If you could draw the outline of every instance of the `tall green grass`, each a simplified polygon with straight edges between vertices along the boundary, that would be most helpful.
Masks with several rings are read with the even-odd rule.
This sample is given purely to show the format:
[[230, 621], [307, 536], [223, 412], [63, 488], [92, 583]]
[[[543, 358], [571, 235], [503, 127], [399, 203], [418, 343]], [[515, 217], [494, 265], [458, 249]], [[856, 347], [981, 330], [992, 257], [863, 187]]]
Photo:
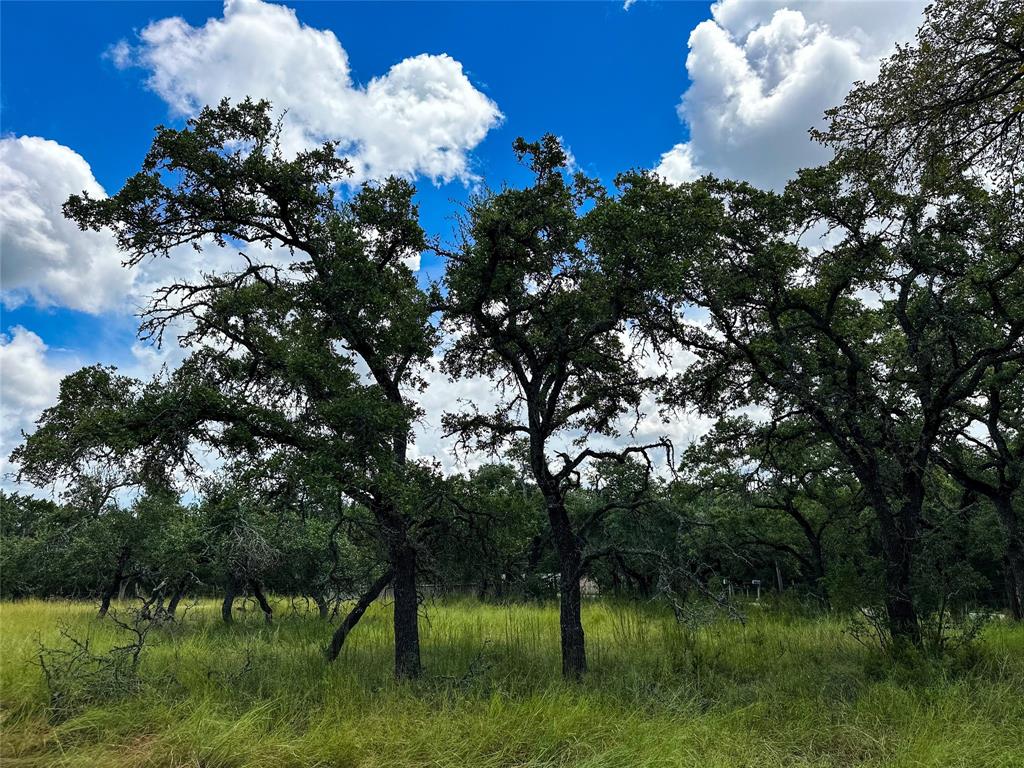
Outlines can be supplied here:
[[202, 603], [178, 626], [154, 632], [142, 660], [142, 692], [95, 703], [55, 718], [36, 658], [40, 645], [60, 646], [59, 626], [103, 649], [123, 640], [111, 622], [94, 619], [94, 606], [80, 603], [32, 601], [0, 604], [0, 753], [2, 766], [349, 766], [389, 768], [407, 766], [585, 766], [589, 768], [703, 766], [1024, 766], [1024, 629], [989, 625], [973, 648], [947, 660], [892, 664], [843, 633], [843, 619], [798, 617], [769, 608], [753, 609], [745, 626], [724, 619], [690, 630], [657, 606], [601, 601], [587, 604], [584, 615], [592, 673], [580, 684], [560, 681], [557, 608], [552, 605], [491, 605], [465, 601], [426, 604], [421, 628], [426, 674], [416, 683], [398, 684], [391, 678], [392, 650], [387, 606], [374, 606], [355, 630], [338, 662], [328, 666], [321, 653], [332, 629], [313, 614], [293, 611], [281, 600], [272, 627], [251, 611], [232, 626], [221, 625], [214, 603]]

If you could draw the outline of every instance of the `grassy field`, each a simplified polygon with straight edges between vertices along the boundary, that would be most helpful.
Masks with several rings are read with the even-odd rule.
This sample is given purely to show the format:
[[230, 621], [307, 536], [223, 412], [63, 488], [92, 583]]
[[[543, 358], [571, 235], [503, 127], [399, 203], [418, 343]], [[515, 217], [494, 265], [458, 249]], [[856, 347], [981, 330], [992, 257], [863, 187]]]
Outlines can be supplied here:
[[58, 627], [102, 650], [125, 639], [111, 623], [93, 619], [94, 605], [34, 601], [0, 604], [0, 753], [2, 766], [360, 766], [584, 766], [588, 768], [714, 766], [1024, 766], [1024, 629], [989, 625], [972, 650], [943, 661], [894, 665], [850, 638], [841, 619], [801, 618], [765, 607], [751, 608], [746, 626], [722, 619], [693, 630], [680, 627], [657, 606], [594, 602], [584, 609], [592, 673], [579, 685], [558, 679], [557, 611], [553, 605], [494, 606], [465, 601], [426, 605], [422, 627], [426, 675], [415, 684], [396, 684], [390, 677], [391, 650], [386, 606], [373, 607], [353, 634], [339, 663], [328, 667], [320, 652], [331, 630], [313, 615], [298, 615], [281, 602], [274, 626], [266, 627], [252, 611], [230, 628], [219, 623], [214, 603], [200, 605], [176, 628], [154, 632], [141, 660], [143, 686], [136, 692], [80, 704], [55, 716], [36, 659], [40, 645], [68, 646]]

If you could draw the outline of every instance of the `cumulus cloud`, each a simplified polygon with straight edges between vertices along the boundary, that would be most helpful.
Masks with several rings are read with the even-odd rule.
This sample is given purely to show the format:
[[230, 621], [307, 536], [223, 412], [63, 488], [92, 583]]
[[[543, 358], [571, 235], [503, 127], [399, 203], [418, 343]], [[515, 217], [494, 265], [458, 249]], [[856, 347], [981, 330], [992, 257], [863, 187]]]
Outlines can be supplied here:
[[[169, 258], [148, 259], [132, 269], [122, 266], [122, 257], [110, 232], [80, 231], [75, 223], [64, 218], [61, 207], [69, 195], [86, 191], [96, 199], [107, 196], [85, 159], [69, 147], [40, 137], [25, 136], [0, 138], [0, 295], [3, 304], [10, 309], [30, 300], [40, 307], [59, 306], [94, 314], [105, 312], [134, 312], [147, 304], [149, 296], [158, 288], [174, 281], [198, 279], [200, 272], [237, 270], [241, 265], [238, 248], [222, 247], [211, 241], [205, 243], [202, 253], [189, 246], [174, 247]], [[268, 250], [259, 245], [250, 247], [259, 260], [285, 266], [294, 259], [283, 246]], [[420, 258], [417, 252], [403, 261], [415, 272], [420, 268]]]
[[56, 401], [60, 380], [66, 371], [47, 360], [47, 346], [38, 335], [20, 326], [12, 328], [10, 335], [0, 333], [0, 442], [0, 473], [5, 475], [11, 470], [8, 461], [10, 453], [21, 441], [21, 431], [31, 432], [35, 421], [44, 409]]
[[3, 255], [0, 268], [4, 304], [11, 308], [31, 298], [39, 306], [59, 305], [87, 312], [98, 312], [124, 300], [132, 281], [130, 273], [122, 267], [111, 237], [105, 233], [82, 232], [62, 215], [61, 206], [70, 194], [86, 191], [101, 198], [104, 193], [84, 158], [70, 148], [43, 138], [23, 136], [0, 139], [0, 249]]
[[779, 187], [798, 169], [826, 160], [828, 151], [810, 140], [807, 129], [820, 124], [824, 110], [841, 102], [854, 81], [875, 77], [881, 58], [893, 51], [896, 43], [912, 39], [925, 4], [920, 0], [893, 2], [811, 0], [803, 2], [775, 0], [721, 0], [712, 6], [712, 19], [700, 23], [689, 36], [686, 66], [691, 83], [678, 108], [680, 118], [689, 126], [689, 140], [676, 145], [662, 156], [656, 171], [673, 182], [689, 181], [705, 172], [748, 180], [763, 186]]
[[278, 109], [287, 110], [283, 140], [287, 152], [331, 140], [342, 141], [342, 151], [353, 160], [357, 180], [394, 174], [410, 177], [421, 175], [437, 181], [472, 180], [469, 153], [503, 117], [495, 103], [472, 85], [459, 62], [446, 55], [422, 54], [404, 59], [364, 85], [353, 82], [347, 53], [333, 32], [302, 25], [293, 9], [256, 0], [226, 0], [222, 18], [213, 18], [196, 28], [176, 16], [151, 23], [140, 32], [137, 46], [121, 41], [108, 52], [118, 66], [137, 65], [150, 71], [148, 86], [166, 101], [175, 114], [186, 116], [225, 97], [238, 101], [246, 96], [270, 99]]
[[[85, 159], [69, 147], [37, 136], [0, 138], [0, 278], [2, 303], [10, 309], [30, 300], [40, 307], [59, 306], [94, 314], [109, 311], [131, 312], [144, 305], [151, 290], [172, 280], [194, 277], [203, 269], [237, 268], [237, 251], [212, 244], [201, 254], [190, 247], [177, 248], [170, 259], [153, 259], [131, 269], [122, 266], [122, 256], [109, 232], [80, 231], [75, 223], [64, 218], [61, 207], [69, 195], [86, 191], [97, 199], [107, 196]], [[288, 260], [284, 251], [276, 255], [279, 262]]]

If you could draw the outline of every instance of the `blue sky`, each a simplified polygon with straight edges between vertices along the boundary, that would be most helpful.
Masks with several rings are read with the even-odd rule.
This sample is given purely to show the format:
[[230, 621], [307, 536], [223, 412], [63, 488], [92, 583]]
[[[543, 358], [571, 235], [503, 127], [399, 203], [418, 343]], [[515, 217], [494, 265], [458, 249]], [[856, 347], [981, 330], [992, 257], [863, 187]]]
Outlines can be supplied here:
[[[348, 53], [355, 80], [364, 83], [402, 59], [422, 53], [446, 53], [462, 63], [473, 84], [498, 104], [505, 118], [473, 151], [473, 169], [491, 185], [523, 177], [509, 149], [515, 136], [536, 137], [547, 131], [562, 135], [585, 171], [605, 178], [631, 166], [650, 167], [667, 147], [686, 136], [674, 109], [687, 83], [684, 65], [687, 31], [710, 14], [707, 3], [656, 3], [623, 11], [621, 3], [357, 3], [291, 2], [303, 24], [333, 30]], [[41, 136], [68, 146], [87, 159], [97, 180], [111, 193], [137, 168], [157, 124], [184, 122], [170, 114], [167, 104], [144, 85], [149, 73], [141, 68], [119, 69], [105, 52], [154, 20], [178, 15], [195, 27], [222, 13], [222, 3], [16, 3], [2, 5], [2, 133]], [[129, 348], [135, 325], [129, 318], [87, 314], [54, 307], [42, 311], [31, 303], [4, 312], [4, 328], [19, 325], [32, 329], [51, 347], [70, 347], [103, 360]], [[420, 182], [421, 213], [428, 232], [450, 231], [451, 199], [464, 199], [467, 187], [459, 180], [443, 184]]]
[[[250, 0], [218, 2], [4, 2], [0, 7], [0, 152], [3, 279], [0, 361], [1, 448], [4, 454], [54, 397], [60, 376], [83, 364], [112, 363], [143, 376], [161, 359], [137, 348], [132, 308], [144, 301], [144, 288], [173, 273], [175, 265], [160, 266], [144, 279], [123, 274], [108, 237], [79, 233], [60, 219], [59, 204], [69, 193], [95, 183], [112, 194], [139, 165], [157, 123], [179, 124], [203, 102], [246, 93], [286, 100], [298, 143], [339, 136], [350, 140], [365, 165], [364, 178], [395, 169], [417, 179], [423, 225], [432, 235], [451, 232], [454, 207], [475, 184], [517, 183], [526, 179], [509, 149], [514, 138], [552, 132], [563, 138], [582, 170], [608, 181], [627, 168], [655, 168], [668, 179], [680, 182], [706, 170], [777, 187], [795, 168], [823, 160], [823, 150], [810, 144], [805, 131], [860, 78], [871, 77], [897, 40], [909, 40], [920, 17], [921, 1], [727, 0], [720, 2], [604, 2], [366, 3], [290, 2], [285, 9]], [[423, 277], [438, 277], [443, 265], [424, 256]]]

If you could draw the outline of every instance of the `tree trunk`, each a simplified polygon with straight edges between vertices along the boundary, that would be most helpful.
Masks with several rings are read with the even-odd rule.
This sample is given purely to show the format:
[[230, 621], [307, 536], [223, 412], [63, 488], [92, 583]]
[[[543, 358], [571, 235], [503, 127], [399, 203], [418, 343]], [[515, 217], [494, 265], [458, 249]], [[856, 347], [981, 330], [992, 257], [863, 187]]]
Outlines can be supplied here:
[[371, 585], [369, 589], [363, 594], [335, 632], [326, 653], [328, 660], [332, 661], [336, 660], [340, 653], [349, 633], [355, 626], [372, 603], [392, 580], [393, 572], [389, 569]]
[[123, 548], [119, 555], [114, 575], [108, 586], [103, 592], [101, 596], [101, 602], [98, 614], [99, 619], [105, 617], [108, 612], [113, 595], [123, 588], [124, 582], [124, 572], [130, 552], [129, 548]]
[[562, 676], [569, 679], [579, 679], [587, 672], [587, 663], [585, 647], [585, 637], [581, 617], [581, 596], [579, 570], [579, 557], [561, 560], [562, 573], [560, 575], [560, 628], [562, 652]]
[[1004, 585], [1007, 605], [1011, 618], [1015, 621], [1020, 621], [1024, 620], [1024, 603], [1021, 596], [1024, 589], [1018, 575], [1014, 571], [1013, 565], [1008, 557], [1004, 556], [1003, 562], [1004, 568]]
[[112, 597], [116, 589], [114, 590], [104, 590], [101, 597], [101, 601], [98, 613], [98, 617], [101, 618], [105, 617], [109, 610]]
[[814, 558], [815, 570], [815, 584], [816, 592], [826, 610], [830, 610], [830, 599], [826, 580], [827, 572], [824, 553], [824, 548], [820, 537], [816, 537], [812, 544], [812, 550]]
[[403, 544], [393, 550], [392, 557], [394, 604], [395, 674], [397, 679], [413, 679], [421, 674], [420, 646], [418, 628], [418, 599], [416, 578], [417, 558], [415, 549], [407, 544]]
[[894, 644], [909, 643], [920, 647], [922, 640], [921, 630], [912, 595], [912, 571], [915, 542], [925, 493], [922, 476], [905, 476], [903, 488], [904, 499], [898, 510], [894, 510], [881, 487], [876, 485], [869, 497], [879, 525], [882, 552], [884, 556], [884, 598], [888, 630]]
[[253, 594], [261, 609], [264, 615], [265, 624], [272, 624], [273, 610], [266, 598], [259, 582], [251, 579], [250, 584]]
[[885, 578], [885, 605], [890, 633], [894, 641], [907, 641], [915, 645], [921, 645], [921, 635], [920, 626], [913, 601], [911, 584], [913, 552], [913, 540], [910, 535], [904, 532], [897, 532], [884, 537], [883, 546], [886, 555]]
[[1007, 593], [1010, 612], [1013, 619], [1019, 621], [1024, 620], [1024, 540], [1010, 498], [1001, 498], [996, 501], [997, 510], [1007, 535], [1007, 544], [1004, 557]]
[[173, 617], [180, 602], [186, 595], [191, 584], [193, 578], [190, 574], [183, 577], [179, 583], [178, 587], [168, 604], [167, 609], [167, 615]]
[[224, 623], [231, 624], [233, 621], [233, 606], [237, 590], [237, 583], [232, 577], [227, 583], [221, 610]]
[[311, 596], [318, 608], [320, 620], [329, 620], [330, 606], [329, 602], [323, 593], [318, 592], [314, 592]]
[[563, 677], [572, 680], [579, 680], [587, 671], [584, 631], [581, 616], [581, 596], [580, 583], [582, 559], [582, 550], [579, 540], [572, 531], [571, 524], [561, 499], [557, 498], [548, 501], [548, 515], [559, 560], [560, 572], [559, 578], [560, 594], [560, 627]]

